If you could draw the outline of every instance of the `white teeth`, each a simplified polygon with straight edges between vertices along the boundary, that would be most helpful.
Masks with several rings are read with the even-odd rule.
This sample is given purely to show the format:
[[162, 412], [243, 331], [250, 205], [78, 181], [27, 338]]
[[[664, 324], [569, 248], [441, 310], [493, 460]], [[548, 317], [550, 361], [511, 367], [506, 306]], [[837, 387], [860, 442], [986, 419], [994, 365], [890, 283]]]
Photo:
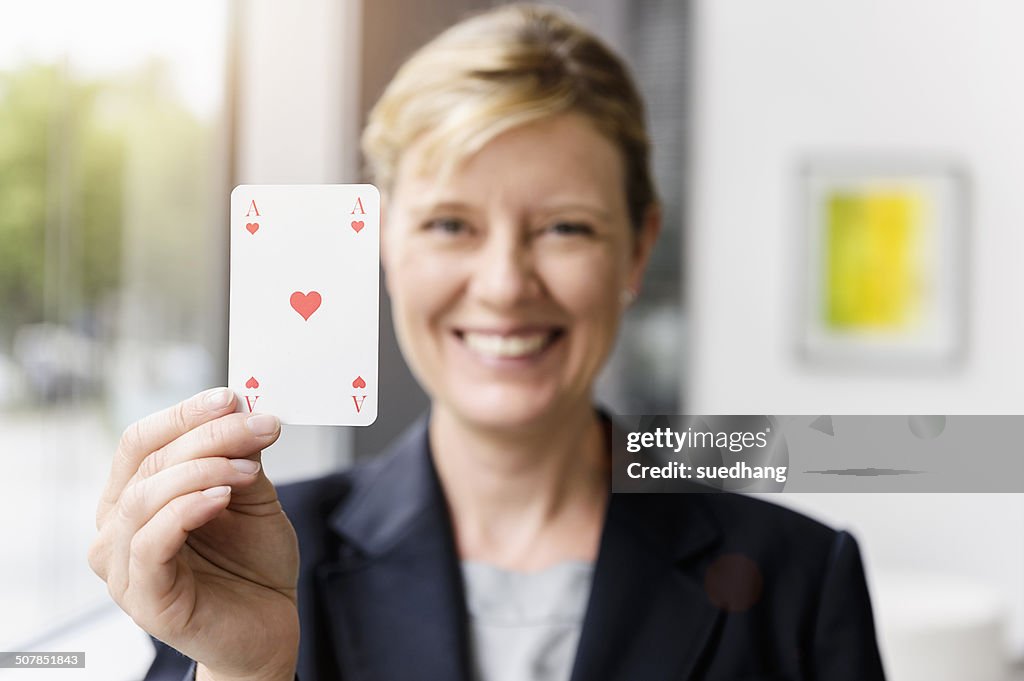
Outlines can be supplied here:
[[496, 334], [486, 334], [467, 332], [461, 336], [470, 349], [482, 355], [497, 358], [513, 358], [524, 357], [535, 353], [543, 347], [551, 336], [551, 333], [540, 333], [525, 335], [504, 336]]

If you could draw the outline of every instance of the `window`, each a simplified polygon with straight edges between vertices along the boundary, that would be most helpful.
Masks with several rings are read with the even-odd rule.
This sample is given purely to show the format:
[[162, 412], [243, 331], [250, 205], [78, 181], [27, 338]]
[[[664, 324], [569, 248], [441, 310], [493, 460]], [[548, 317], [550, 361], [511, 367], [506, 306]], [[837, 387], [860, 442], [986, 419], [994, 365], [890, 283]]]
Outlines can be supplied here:
[[0, 22], [0, 476], [6, 483], [0, 499], [0, 543], [4, 548], [0, 594], [0, 649], [28, 642], [94, 608], [110, 606], [105, 587], [89, 570], [85, 556], [94, 532], [94, 511], [119, 434], [127, 423], [222, 380], [226, 296], [224, 215], [229, 183], [229, 137], [226, 126], [228, 2], [185, 1], [166, 5], [107, 0], [86, 3], [52, 0], [21, 4]]

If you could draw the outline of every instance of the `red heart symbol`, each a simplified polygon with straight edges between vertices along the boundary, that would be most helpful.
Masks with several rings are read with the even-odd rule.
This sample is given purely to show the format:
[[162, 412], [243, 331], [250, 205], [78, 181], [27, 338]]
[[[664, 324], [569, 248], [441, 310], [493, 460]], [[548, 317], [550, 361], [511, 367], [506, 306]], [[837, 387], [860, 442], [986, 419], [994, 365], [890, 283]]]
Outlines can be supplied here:
[[322, 300], [321, 295], [316, 291], [312, 291], [306, 294], [296, 291], [290, 295], [290, 303], [293, 309], [301, 315], [307, 321], [314, 312], [320, 307]]
[[246, 228], [251, 234], [255, 234], [255, 233], [259, 228], [259, 223], [247, 223]]
[[259, 387], [259, 382], [254, 377], [250, 377], [245, 384], [245, 387], [251, 389], [255, 389]]
[[361, 376], [357, 376], [357, 378], [352, 382], [352, 386], [355, 388], [361, 389], [366, 387], [366, 382]]
[[352, 221], [351, 224], [352, 229], [358, 234], [364, 227], [364, 221]]

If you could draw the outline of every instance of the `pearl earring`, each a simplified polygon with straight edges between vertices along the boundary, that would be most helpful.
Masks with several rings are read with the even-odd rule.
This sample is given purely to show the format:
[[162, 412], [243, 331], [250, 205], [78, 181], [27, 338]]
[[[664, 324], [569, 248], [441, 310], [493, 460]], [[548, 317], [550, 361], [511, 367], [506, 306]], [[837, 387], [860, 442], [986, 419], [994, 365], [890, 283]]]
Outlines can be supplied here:
[[636, 293], [630, 288], [626, 288], [622, 290], [620, 298], [620, 303], [623, 308], [629, 307], [634, 301], [636, 297]]

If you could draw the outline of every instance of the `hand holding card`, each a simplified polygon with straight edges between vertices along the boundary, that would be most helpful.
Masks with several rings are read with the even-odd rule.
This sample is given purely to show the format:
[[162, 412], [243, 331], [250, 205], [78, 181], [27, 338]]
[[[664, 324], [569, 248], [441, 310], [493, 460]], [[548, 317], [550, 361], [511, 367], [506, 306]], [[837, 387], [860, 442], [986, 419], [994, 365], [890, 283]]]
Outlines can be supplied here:
[[365, 185], [239, 185], [231, 194], [231, 254], [229, 345], [229, 386], [237, 393], [242, 411], [273, 413], [285, 424], [332, 425], [371, 425], [377, 414], [380, 198], [376, 187]]

